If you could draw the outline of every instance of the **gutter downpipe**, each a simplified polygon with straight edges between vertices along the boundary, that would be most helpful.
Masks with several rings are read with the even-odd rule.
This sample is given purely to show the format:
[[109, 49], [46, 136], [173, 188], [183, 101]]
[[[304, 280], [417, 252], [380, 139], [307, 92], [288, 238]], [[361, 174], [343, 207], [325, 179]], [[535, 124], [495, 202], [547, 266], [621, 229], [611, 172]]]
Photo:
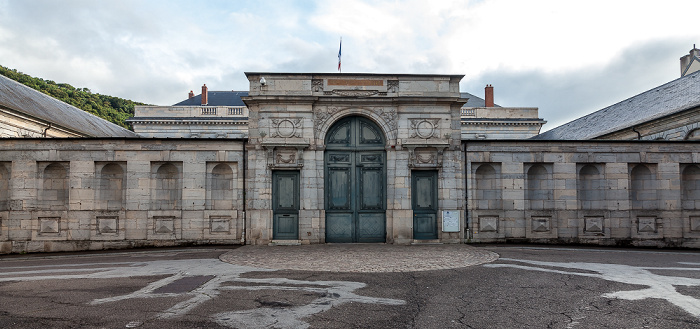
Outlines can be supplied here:
[[464, 156], [464, 176], [465, 180], [464, 185], [464, 189], [465, 197], [464, 195], [465, 203], [465, 224], [466, 226], [464, 230], [464, 244], [469, 243], [472, 238], [472, 234], [469, 223], [470, 223], [469, 218], [470, 213], [468, 208], [469, 194], [469, 182], [470, 176], [468, 170], [467, 142], [463, 141], [461, 146]]
[[45, 129], [44, 130], [42, 134], [44, 138], [46, 138], [46, 134], [48, 130], [52, 128], [51, 123], [49, 123], [47, 128]]
[[635, 129], [635, 126], [634, 126], [630, 129], [634, 132], [637, 133], [637, 140], [641, 140], [641, 133]]
[[247, 163], [248, 157], [247, 150], [246, 146], [249, 140], [246, 137], [243, 141], [243, 201], [243, 206], [242, 210], [243, 214], [243, 224], [241, 240], [241, 244], [244, 245], [246, 244], [247, 224], [248, 219], [246, 210], [247, 198], [246, 196], [247, 192]]

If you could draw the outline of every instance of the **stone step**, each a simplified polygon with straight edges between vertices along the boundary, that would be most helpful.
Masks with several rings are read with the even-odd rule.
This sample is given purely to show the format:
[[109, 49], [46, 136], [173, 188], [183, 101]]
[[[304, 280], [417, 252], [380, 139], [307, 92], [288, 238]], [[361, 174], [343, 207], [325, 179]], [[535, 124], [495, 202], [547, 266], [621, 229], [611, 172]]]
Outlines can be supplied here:
[[301, 245], [301, 240], [273, 240], [267, 245], [272, 246], [296, 246]]
[[411, 244], [412, 245], [440, 245], [442, 244], [439, 239], [430, 239], [428, 240], [413, 240]]

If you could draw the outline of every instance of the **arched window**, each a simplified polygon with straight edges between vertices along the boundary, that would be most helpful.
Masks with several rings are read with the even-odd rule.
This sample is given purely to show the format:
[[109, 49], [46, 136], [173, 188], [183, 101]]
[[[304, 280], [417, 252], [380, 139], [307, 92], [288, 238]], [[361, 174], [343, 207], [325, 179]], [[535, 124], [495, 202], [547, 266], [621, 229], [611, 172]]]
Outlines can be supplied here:
[[647, 210], [658, 209], [657, 186], [657, 182], [651, 170], [645, 164], [637, 164], [632, 170], [630, 176], [631, 176], [630, 183], [630, 198], [632, 209], [645, 209]]
[[596, 209], [603, 209], [605, 204], [605, 183], [604, 179], [596, 165], [586, 164], [580, 169], [577, 184], [578, 199], [579, 199], [581, 205], [581, 209], [587, 210]]
[[207, 182], [207, 209], [212, 210], [229, 210], [233, 209], [233, 196], [234, 190], [233, 181], [233, 172], [231, 168], [228, 164], [218, 164], [208, 173]]
[[159, 166], [155, 175], [155, 190], [153, 196], [152, 206], [154, 210], [173, 210], [180, 209], [181, 205], [181, 191], [180, 174], [177, 167], [170, 163], [166, 163]]
[[476, 188], [474, 197], [476, 202], [475, 207], [478, 209], [502, 209], [502, 195], [501, 186], [498, 173], [494, 167], [490, 164], [480, 164], [475, 172]]

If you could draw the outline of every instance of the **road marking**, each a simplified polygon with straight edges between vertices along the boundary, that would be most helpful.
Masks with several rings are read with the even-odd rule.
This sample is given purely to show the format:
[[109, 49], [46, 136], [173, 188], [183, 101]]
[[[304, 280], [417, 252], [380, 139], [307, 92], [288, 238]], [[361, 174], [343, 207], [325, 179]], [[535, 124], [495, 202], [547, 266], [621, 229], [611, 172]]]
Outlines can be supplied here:
[[700, 267], [640, 267], [627, 265], [592, 263], [581, 263], [575, 262], [569, 263], [536, 261], [501, 258], [502, 261], [509, 261], [533, 265], [587, 271], [582, 272], [562, 270], [515, 264], [486, 264], [482, 266], [497, 268], [506, 267], [537, 271], [597, 278], [617, 282], [636, 285], [644, 285], [650, 287], [645, 289], [615, 292], [603, 294], [602, 297], [629, 300], [639, 300], [651, 298], [663, 299], [681, 308], [696, 317], [700, 318], [700, 300], [677, 292], [675, 286], [700, 286], [700, 279], [654, 274], [649, 270], [700, 271]]
[[[311, 315], [326, 311], [335, 306], [352, 302], [389, 305], [403, 305], [406, 301], [395, 299], [368, 297], [355, 294], [355, 290], [365, 287], [365, 283], [346, 281], [311, 281], [282, 278], [254, 279], [240, 278], [243, 273], [265, 271], [270, 273], [274, 270], [235, 265], [222, 262], [216, 259], [191, 259], [187, 260], [158, 260], [127, 263], [122, 267], [97, 267], [86, 269], [93, 273], [75, 273], [77, 269], [31, 270], [32, 266], [15, 268], [25, 271], [2, 274], [0, 281], [20, 281], [103, 278], [121, 278], [135, 276], [150, 276], [169, 275], [164, 278], [151, 283], [140, 289], [128, 294], [92, 300], [91, 305], [99, 305], [122, 300], [184, 296], [190, 297], [158, 314], [155, 319], [166, 319], [185, 315], [201, 304], [218, 296], [221, 291], [240, 290], [273, 290], [313, 292], [322, 296], [305, 305], [288, 307], [264, 307], [251, 310], [224, 312], [212, 315], [212, 319], [221, 325], [233, 327], [260, 328], [305, 328], [310, 326], [301, 319]], [[171, 288], [182, 282], [199, 283], [196, 288], [191, 284], [191, 292]], [[257, 284], [252, 286], [242, 286], [222, 285], [229, 282], [250, 283]], [[61, 271], [70, 271], [72, 274], [60, 274]], [[100, 264], [89, 264], [94, 267]]]

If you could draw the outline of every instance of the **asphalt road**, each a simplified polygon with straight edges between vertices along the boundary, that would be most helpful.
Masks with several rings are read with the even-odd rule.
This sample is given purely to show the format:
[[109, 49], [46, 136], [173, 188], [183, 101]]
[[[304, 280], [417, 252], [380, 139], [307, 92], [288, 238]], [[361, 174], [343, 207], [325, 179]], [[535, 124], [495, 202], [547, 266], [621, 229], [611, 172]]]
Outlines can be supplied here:
[[0, 256], [0, 328], [382, 328], [700, 328], [700, 252], [679, 250], [648, 250], [492, 245], [478, 247], [497, 252], [501, 258], [491, 263], [457, 269], [393, 273], [341, 273], [312, 271], [268, 270], [233, 265], [219, 261], [220, 254], [237, 251], [231, 248], [194, 248], [88, 253]]

